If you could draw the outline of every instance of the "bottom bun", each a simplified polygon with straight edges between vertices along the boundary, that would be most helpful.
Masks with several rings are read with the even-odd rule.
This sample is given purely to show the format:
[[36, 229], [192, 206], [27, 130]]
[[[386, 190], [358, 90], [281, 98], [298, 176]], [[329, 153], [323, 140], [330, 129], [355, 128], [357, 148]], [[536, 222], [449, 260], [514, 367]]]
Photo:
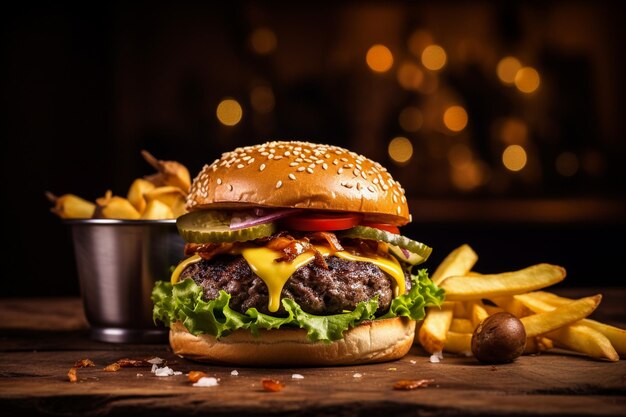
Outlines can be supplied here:
[[312, 342], [308, 340], [304, 329], [284, 328], [277, 330], [260, 330], [258, 336], [254, 336], [247, 330], [238, 330], [218, 340], [214, 336], [202, 334], [197, 336], [192, 335], [181, 322], [172, 323], [170, 331], [170, 344], [175, 354], [192, 360], [222, 364], [250, 366], [315, 366], [348, 365], [389, 361], [401, 358], [408, 352], [413, 342], [416, 322], [410, 319], [400, 317], [382, 320], [367, 321], [345, 332], [343, 338], [332, 343]]

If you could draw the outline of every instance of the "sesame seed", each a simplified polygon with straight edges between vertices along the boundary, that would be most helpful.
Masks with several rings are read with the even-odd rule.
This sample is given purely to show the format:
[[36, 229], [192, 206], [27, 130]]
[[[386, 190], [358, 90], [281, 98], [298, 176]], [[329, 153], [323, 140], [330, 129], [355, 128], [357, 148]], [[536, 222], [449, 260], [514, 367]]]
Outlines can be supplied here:
[[296, 180], [296, 176], [292, 173], [291, 173], [287, 176], [292, 180]]
[[371, 186], [368, 186], [367, 189], [371, 192], [375, 192], [375, 188]]
[[289, 151], [285, 151], [284, 153], [284, 157], [285, 156], [287, 157], [291, 155], [291, 152]]
[[218, 166], [217, 165], [213, 165], [212, 168], [213, 172], [215, 172], [218, 168]]
[[328, 169], [328, 165], [325, 163], [323, 163], [322, 166], [323, 169], [326, 170]]
[[361, 191], [360, 190], [362, 189], [362, 184], [359, 182], [357, 182], [356, 186], [357, 190]]
[[321, 159], [319, 159], [314, 162], [317, 164], [322, 164], [325, 162]]
[[340, 160], [344, 162], [348, 162], [348, 159], [346, 158], [341, 158]]
[[308, 168], [312, 169], [315, 168], [315, 164], [313, 163], [309, 165]]
[[303, 162], [303, 159], [301, 158], [296, 158], [295, 161], [298, 162]]
[[396, 195], [394, 193], [393, 198], [393, 202], [396, 203], [398, 202], [398, 199]]
[[308, 158], [304, 158], [304, 162], [310, 163], [314, 162], [312, 160]]
[[275, 156], [274, 160], [279, 160], [283, 158], [283, 156], [279, 155], [277, 156]]
[[241, 160], [246, 161], [248, 160], [252, 157], [248, 156], [245, 156], [241, 158], [243, 159]]
[[335, 150], [334, 153], [338, 155], [340, 155], [343, 153], [341, 151], [337, 150]]
[[406, 198], [407, 197], [403, 196], [401, 198], [402, 203], [406, 203]]
[[306, 171], [311, 174], [315, 173], [314, 172], [313, 169], [309, 168], [307, 168]]
[[267, 152], [261, 152], [261, 155], [263, 156], [267, 156], [270, 154]]
[[355, 176], [359, 176], [359, 172], [358, 169], [354, 169], [353, 171], [353, 175]]
[[255, 160], [255, 158], [250, 158], [252, 159], [249, 159], [247, 163], [250, 164], [252, 164]]
[[230, 184], [228, 184], [228, 188], [230, 192], [231, 191], [233, 190], [233, 186]]
[[386, 191], [390, 188], [385, 184], [383, 182], [382, 187], [384, 191]]
[[326, 159], [329, 159], [330, 158], [330, 154], [327, 153], [324, 155]]
[[297, 162], [291, 162], [289, 165], [289, 166], [294, 167], [299, 165], [299, 163]]
[[333, 161], [333, 165], [338, 165], [338, 161], [339, 163], [338, 159], [334, 159]]
[[397, 213], [400, 214], [401, 212], [401, 208], [399, 205], [397, 208]]
[[274, 154], [270, 154], [266, 157], [271, 160], [272, 159], [274, 158]]
[[264, 163], [260, 165], [259, 170], [259, 171], [263, 171], [265, 169], [266, 165]]
[[297, 170], [299, 172], [303, 172], [305, 169], [305, 167], [301, 166], [302, 167], [298, 167]]
[[353, 187], [353, 184], [347, 183], [344, 184], [345, 187], [350, 189], [351, 188]]
[[270, 151], [269, 152], [273, 154], [274, 153], [277, 151], [274, 149], [270, 149]]
[[218, 178], [217, 181], [216, 181], [218, 185], [221, 185], [222, 183], [222, 179], [220, 178]]
[[243, 164], [238, 164], [237, 167], [239, 169], [243, 168], [245, 165]]
[[342, 169], [344, 168], [339, 168], [337, 172], [338, 174], [342, 174], [344, 170]]
[[280, 179], [276, 184], [276, 189], [280, 188], [282, 186], [282, 182]]

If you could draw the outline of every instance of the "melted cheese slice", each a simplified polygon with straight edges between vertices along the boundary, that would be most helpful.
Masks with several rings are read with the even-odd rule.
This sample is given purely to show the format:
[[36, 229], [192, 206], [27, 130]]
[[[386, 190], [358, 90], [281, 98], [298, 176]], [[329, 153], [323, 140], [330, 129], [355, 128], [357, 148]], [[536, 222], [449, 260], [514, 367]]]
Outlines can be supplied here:
[[[309, 252], [304, 253], [298, 256], [291, 262], [275, 262], [275, 260], [283, 255], [281, 252], [272, 250], [265, 247], [251, 247], [241, 249], [241, 254], [250, 266], [251, 270], [264, 281], [268, 289], [269, 299], [268, 308], [270, 312], [276, 312], [280, 306], [280, 296], [285, 283], [297, 269], [306, 265], [314, 259], [314, 254]], [[377, 266], [395, 280], [394, 295], [399, 296], [406, 292], [404, 273], [398, 261], [394, 257], [384, 258], [379, 256], [363, 257], [343, 251], [333, 253], [326, 246], [314, 246], [325, 257], [332, 255], [351, 261], [369, 262]], [[177, 283], [183, 270], [190, 264], [198, 262], [203, 258], [196, 254], [182, 261], [174, 270], [171, 277], [171, 284]]]
[[[283, 253], [263, 247], [242, 249], [242, 255], [246, 260], [254, 273], [262, 279], [268, 288], [269, 299], [268, 308], [270, 312], [275, 312], [279, 309], [281, 292], [286, 282], [297, 269], [311, 262], [314, 258], [314, 254], [309, 252], [304, 253], [295, 258], [292, 262], [274, 262], [277, 258], [281, 257]], [[396, 284], [394, 290], [396, 296], [406, 292], [404, 274], [397, 260], [392, 260], [376, 256], [371, 258], [354, 255], [347, 252], [342, 251], [331, 254], [337, 257], [353, 261], [362, 261], [374, 264], [393, 278]], [[328, 248], [321, 246], [314, 247], [324, 256], [328, 256], [332, 253]]]
[[171, 278], [171, 283], [176, 284], [179, 280], [181, 274], [186, 267], [191, 264], [198, 262], [202, 259], [199, 255], [195, 254], [190, 257], [180, 262], [177, 266], [172, 273]]

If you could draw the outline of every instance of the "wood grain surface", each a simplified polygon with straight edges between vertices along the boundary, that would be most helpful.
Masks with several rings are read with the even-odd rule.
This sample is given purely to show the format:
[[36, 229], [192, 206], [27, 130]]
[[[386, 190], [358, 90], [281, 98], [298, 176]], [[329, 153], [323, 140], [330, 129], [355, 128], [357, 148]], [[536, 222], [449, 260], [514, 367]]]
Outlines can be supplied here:
[[[91, 416], [116, 415], [150, 416], [191, 414], [216, 416], [245, 415], [369, 416], [382, 415], [416, 416], [427, 415], [626, 415], [626, 360], [612, 363], [598, 361], [561, 351], [521, 357], [513, 364], [493, 366], [480, 365], [474, 359], [447, 355], [441, 363], [430, 363], [428, 355], [416, 346], [402, 360], [382, 364], [327, 368], [267, 369], [223, 367], [194, 363], [174, 356], [166, 345], [130, 345], [101, 343], [90, 340], [78, 299], [0, 300], [0, 317], [12, 317], [9, 324], [5, 318], [0, 326], [0, 409], [3, 415], [37, 415]], [[117, 372], [103, 372], [104, 366], [122, 358], [149, 358], [155, 356], [165, 359], [173, 370], [184, 372], [179, 376], [157, 377], [147, 368], [123, 368]], [[605, 296], [596, 318], [623, 325], [625, 290], [600, 290]], [[193, 387], [186, 375], [191, 370], [200, 370], [219, 379], [219, 386], [207, 388]], [[401, 379], [432, 379], [430, 386], [410, 391], [396, 391], [391, 386]], [[92, 359], [97, 367], [78, 369], [78, 383], [69, 383], [67, 373], [74, 362], [84, 358]], [[263, 378], [278, 379], [286, 385], [283, 391], [265, 393], [260, 385]], [[569, 291], [572, 296], [593, 294], [594, 289]], [[301, 374], [304, 379], [292, 379], [293, 374]], [[236, 368], [238, 375], [230, 375]]]

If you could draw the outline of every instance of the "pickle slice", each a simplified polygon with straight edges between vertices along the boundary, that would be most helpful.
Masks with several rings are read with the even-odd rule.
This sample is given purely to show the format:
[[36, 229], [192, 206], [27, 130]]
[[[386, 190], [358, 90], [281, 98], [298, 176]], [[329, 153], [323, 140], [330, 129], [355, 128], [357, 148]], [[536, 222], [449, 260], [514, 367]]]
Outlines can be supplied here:
[[417, 265], [422, 263], [427, 259], [413, 252], [407, 251], [409, 257], [407, 258], [405, 254], [400, 247], [394, 245], [388, 244], [388, 251], [400, 261], [412, 265]]
[[176, 223], [180, 234], [186, 242], [199, 243], [221, 243], [242, 241], [246, 241], [268, 236], [274, 234], [276, 230], [276, 224], [271, 222], [237, 230], [230, 230], [231, 213], [229, 212], [210, 210], [202, 210], [188, 213], [178, 218]]
[[[396, 246], [400, 254], [399, 258], [406, 262], [413, 264], [411, 261], [417, 262], [414, 264], [423, 263], [430, 255], [433, 249], [424, 244], [410, 239], [404, 236], [378, 229], [364, 226], [357, 226], [350, 229], [336, 233], [338, 237], [356, 238], [381, 241], [385, 242], [391, 245]], [[399, 248], [404, 248], [416, 256], [410, 257], [408, 261]], [[421, 260], [417, 258], [418, 256]]]

